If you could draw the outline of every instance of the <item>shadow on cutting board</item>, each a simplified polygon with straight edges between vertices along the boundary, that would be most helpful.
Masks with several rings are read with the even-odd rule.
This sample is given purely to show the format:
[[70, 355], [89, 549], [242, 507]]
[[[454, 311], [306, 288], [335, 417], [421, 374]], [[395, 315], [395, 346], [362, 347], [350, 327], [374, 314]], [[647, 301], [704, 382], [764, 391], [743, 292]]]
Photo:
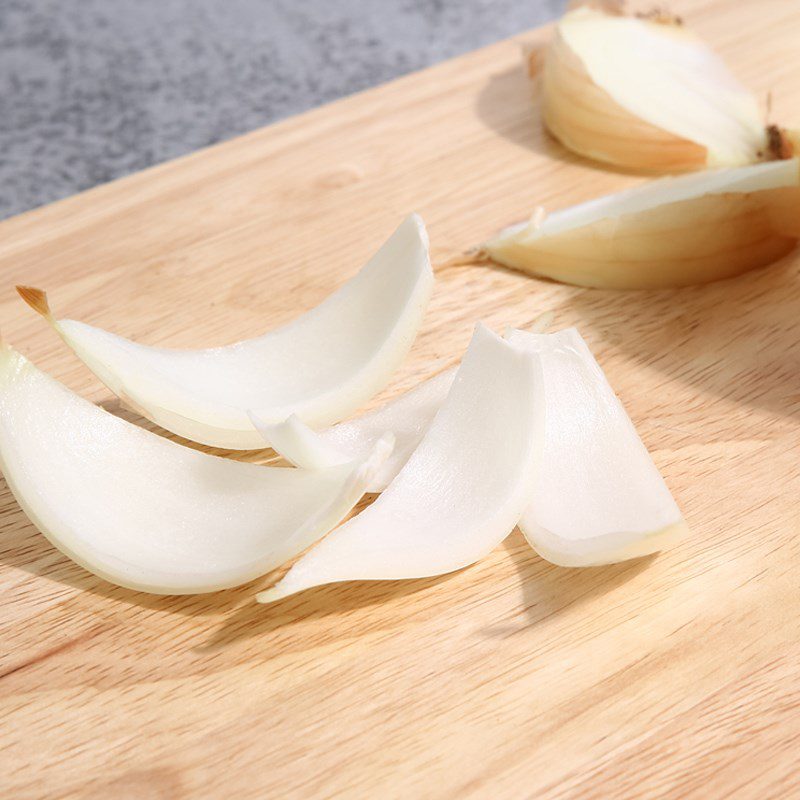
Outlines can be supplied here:
[[[610, 164], [601, 164], [569, 150], [547, 131], [541, 116], [541, 90], [537, 81], [530, 79], [526, 69], [526, 51], [520, 47], [520, 58], [518, 66], [488, 75], [487, 82], [479, 92], [475, 107], [476, 116], [494, 133], [525, 150], [532, 151], [544, 157], [542, 164], [548, 164], [550, 168], [558, 166], [558, 162], [589, 167], [607, 172], [645, 177], [643, 173]], [[543, 59], [542, 48], [537, 47], [538, 59]]]
[[[576, 293], [560, 308], [554, 308], [556, 327], [574, 323], [586, 337], [602, 366], [604, 349], [620, 352], [628, 359], [670, 380], [670, 392], [665, 392], [664, 404], [671, 398], [681, 398], [682, 405], [673, 409], [675, 416], [688, 421], [687, 433], [698, 433], [701, 422], [706, 436], [711, 434], [709, 427], [726, 414], [728, 409], [709, 406], [707, 400], [719, 399], [747, 407], [764, 409], [779, 418], [800, 414], [800, 251], [796, 251], [777, 263], [732, 279], [675, 290], [622, 292], [591, 290]], [[650, 392], [654, 382], [649, 379]]]
[[565, 568], [551, 564], [537, 554], [526, 541], [518, 528], [503, 544], [513, 562], [518, 575], [522, 606], [521, 621], [493, 625], [482, 632], [486, 635], [502, 639], [529, 630], [539, 623], [569, 609], [573, 610], [589, 603], [618, 588], [650, 566], [658, 554], [610, 565], [588, 568]]
[[[381, 606], [443, 583], [460, 573], [456, 572], [430, 578], [410, 580], [372, 581], [356, 581], [315, 587], [271, 604], [258, 604], [253, 597], [255, 593], [251, 588], [247, 600], [214, 631], [205, 643], [195, 649], [199, 652], [213, 652], [246, 639], [264, 636], [281, 628], [302, 622], [328, 617], [332, 619], [362, 609]], [[344, 627], [340, 632], [345, 638], [357, 636], [359, 629]], [[382, 620], [365, 621], [366, 627], [373, 630], [386, 622]], [[331, 636], [338, 635], [332, 631]]]

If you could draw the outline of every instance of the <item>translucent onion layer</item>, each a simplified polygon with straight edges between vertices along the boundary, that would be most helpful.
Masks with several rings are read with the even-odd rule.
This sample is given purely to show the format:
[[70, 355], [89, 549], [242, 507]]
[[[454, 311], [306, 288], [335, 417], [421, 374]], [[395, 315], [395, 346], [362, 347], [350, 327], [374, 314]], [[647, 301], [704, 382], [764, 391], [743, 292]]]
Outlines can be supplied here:
[[234, 449], [263, 448], [263, 439], [247, 417], [250, 410], [267, 423], [281, 422], [294, 413], [307, 424], [326, 425], [345, 418], [383, 387], [414, 341], [434, 285], [426, 231], [418, 215], [408, 217], [364, 268], [323, 303], [287, 325], [257, 338], [222, 347], [200, 350], [179, 350], [143, 345], [78, 321], [52, 319], [44, 292], [30, 287], [18, 287], [23, 298], [49, 321], [78, 356], [115, 393], [143, 415], [172, 432], [203, 444]]

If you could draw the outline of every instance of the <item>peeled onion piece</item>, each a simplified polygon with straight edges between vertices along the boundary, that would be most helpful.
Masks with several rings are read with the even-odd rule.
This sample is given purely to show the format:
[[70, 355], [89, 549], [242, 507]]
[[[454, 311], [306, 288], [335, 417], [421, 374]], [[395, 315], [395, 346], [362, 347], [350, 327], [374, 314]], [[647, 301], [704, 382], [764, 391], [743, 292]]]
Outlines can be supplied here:
[[519, 526], [531, 546], [549, 562], [568, 567], [586, 567], [612, 563], [650, 554], [668, 547], [688, 532], [676, 503], [622, 405], [577, 329], [571, 328], [551, 334], [533, 334], [513, 330], [509, 340], [514, 345], [540, 357], [543, 369], [546, 416], [542, 466]]
[[337, 529], [302, 557], [276, 586], [258, 595], [259, 602], [269, 602], [317, 585], [354, 580], [422, 578], [446, 573], [468, 566], [490, 552], [513, 529], [527, 503], [539, 461], [544, 420], [539, 359], [507, 343], [484, 328], [478, 327], [445, 401], [422, 440], [385, 492], [369, 507]]
[[800, 162], [796, 159], [698, 173], [648, 182], [629, 190], [599, 198], [544, 216], [538, 213], [531, 222], [509, 227], [484, 246], [489, 255], [499, 263], [532, 274], [582, 286], [623, 289], [676, 287], [726, 278], [770, 263], [792, 251], [800, 234]]
[[391, 449], [391, 439], [382, 439], [364, 460], [315, 472], [259, 466], [216, 457], [184, 447], [129, 423], [84, 400], [34, 366], [6, 344], [0, 345], [0, 466], [12, 493], [31, 520], [58, 549], [89, 571], [119, 586], [160, 594], [179, 594], [209, 592], [249, 582], [297, 555], [339, 523], [356, 504]]
[[[594, 566], [646, 555], [668, 547], [687, 532], [681, 513], [614, 391], [578, 331], [572, 328], [547, 335], [514, 330], [509, 333], [511, 344], [540, 356], [545, 400], [545, 423], [542, 465], [519, 524], [532, 546], [547, 560], [563, 566]], [[320, 452], [335, 445], [339, 460], [349, 459], [377, 440], [377, 429], [396, 432], [397, 446], [378, 474], [381, 480], [390, 482], [411, 454], [446, 395], [452, 372], [446, 372], [374, 413], [384, 426], [378, 429], [369, 415], [348, 422], [348, 437], [339, 434], [336, 427], [320, 435]], [[308, 452], [313, 448], [314, 431], [304, 430], [302, 440]], [[426, 403], [414, 403], [415, 392], [424, 391]], [[410, 431], [421, 431], [417, 439], [406, 434]]]
[[389, 430], [395, 437], [394, 449], [374, 478], [368, 490], [372, 492], [382, 492], [399, 471], [419, 444], [449, 392], [456, 373], [456, 369], [448, 369], [374, 411], [331, 427], [318, 433], [294, 416], [281, 423], [269, 426], [253, 414], [251, 420], [267, 442], [288, 461], [298, 467], [310, 469], [320, 469], [362, 458], [372, 450], [377, 442]]
[[661, 14], [643, 18], [583, 6], [565, 15], [559, 22], [546, 54], [542, 84], [543, 119], [550, 132], [571, 150], [590, 158], [630, 169], [663, 172], [749, 164], [779, 155], [766, 131], [758, 104], [752, 94], [737, 82], [720, 58], [676, 18]]
[[410, 215], [363, 269], [322, 304], [283, 327], [257, 338], [224, 347], [201, 350], [178, 350], [142, 345], [78, 321], [52, 319], [44, 292], [28, 287], [17, 287], [24, 299], [48, 320], [79, 357], [114, 392], [151, 421], [186, 438], [209, 445], [235, 449], [259, 448], [265, 445], [246, 414], [251, 410], [268, 423], [280, 422], [293, 414], [312, 426], [327, 425], [346, 417], [383, 387], [414, 341], [431, 293], [433, 282], [426, 231], [419, 216]]

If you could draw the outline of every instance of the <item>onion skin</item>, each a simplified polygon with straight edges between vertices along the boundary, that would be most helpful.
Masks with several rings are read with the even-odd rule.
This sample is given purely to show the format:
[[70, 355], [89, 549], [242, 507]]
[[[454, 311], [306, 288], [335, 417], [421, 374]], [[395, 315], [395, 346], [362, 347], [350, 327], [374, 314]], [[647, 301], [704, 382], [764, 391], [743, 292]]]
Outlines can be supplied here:
[[550, 133], [570, 150], [590, 159], [638, 172], [675, 173], [706, 168], [707, 152], [703, 146], [660, 129], [639, 118], [619, 105], [606, 91], [594, 83], [583, 64], [556, 30], [545, 59], [542, 87], [542, 112], [544, 123]]
[[770, 264], [793, 250], [800, 232], [797, 209], [800, 192], [797, 188], [782, 188], [758, 192], [708, 195], [667, 204], [615, 218], [600, 219], [582, 227], [544, 237], [502, 236], [487, 244], [486, 249], [494, 261], [527, 273], [585, 287], [623, 289], [652, 289], [678, 287], [724, 279]]

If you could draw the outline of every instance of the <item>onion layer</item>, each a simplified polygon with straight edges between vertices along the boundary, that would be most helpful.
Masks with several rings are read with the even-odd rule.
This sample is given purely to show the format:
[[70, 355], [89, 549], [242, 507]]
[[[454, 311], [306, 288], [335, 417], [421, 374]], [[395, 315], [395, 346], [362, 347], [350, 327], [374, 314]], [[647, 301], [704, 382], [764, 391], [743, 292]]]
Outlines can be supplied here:
[[268, 423], [281, 422], [294, 413], [310, 425], [327, 425], [346, 417], [383, 387], [414, 341], [432, 290], [433, 275], [428, 254], [428, 238], [420, 217], [410, 215], [363, 269], [324, 302], [286, 326], [257, 338], [224, 347], [201, 350], [179, 350], [145, 346], [77, 321], [52, 319], [44, 293], [30, 287], [18, 287], [23, 298], [49, 321], [80, 358], [114, 392], [150, 420], [179, 435], [209, 445], [235, 449], [263, 448], [263, 439], [253, 427], [246, 412], [251, 410]]
[[653, 553], [673, 544], [688, 532], [677, 505], [628, 416], [582, 337], [573, 327], [553, 334], [532, 334], [514, 330], [509, 342], [541, 357], [544, 376], [546, 419], [543, 466], [519, 526], [531, 546], [546, 559], [561, 566], [584, 567], [612, 563]]
[[243, 584], [279, 566], [299, 554], [347, 516], [391, 451], [391, 438], [381, 440], [365, 460], [315, 472], [254, 465], [211, 456], [170, 441], [112, 415], [83, 399], [38, 369], [4, 343], [0, 347], [0, 467], [16, 499], [32, 521], [57, 548], [86, 569], [119, 586], [160, 594], [202, 593]]
[[494, 261], [533, 274], [588, 287], [627, 289], [675, 287], [726, 278], [771, 263], [792, 250], [800, 233], [800, 171], [798, 158], [651, 181], [633, 189], [593, 200], [556, 212], [544, 219], [506, 229], [484, 246]]
[[[545, 403], [545, 422], [542, 463], [519, 525], [531, 545], [546, 559], [561, 566], [594, 566], [642, 556], [666, 548], [688, 532], [676, 504], [623, 407], [580, 334], [573, 328], [550, 334], [534, 334], [513, 330], [507, 335], [514, 346], [538, 355], [541, 361]], [[390, 481], [412, 453], [446, 394], [453, 374], [448, 371], [376, 411], [384, 428], [397, 433], [397, 446], [379, 474], [383, 480]], [[335, 445], [339, 460], [349, 459], [377, 440], [377, 429], [369, 415], [347, 422], [349, 436], [338, 436], [336, 426], [316, 439], [323, 453]], [[306, 448], [313, 450], [315, 433], [305, 430], [301, 439]], [[414, 399], [422, 391], [423, 404]]]
[[456, 369], [449, 369], [423, 383], [380, 408], [317, 433], [294, 416], [277, 425], [267, 425], [253, 415], [253, 423], [275, 450], [288, 461], [296, 466], [309, 469], [318, 469], [349, 462], [363, 457], [372, 451], [377, 441], [389, 430], [395, 437], [395, 447], [369, 487], [370, 492], [382, 492], [399, 471], [419, 444], [449, 392], [456, 373]]
[[718, 56], [674, 18], [639, 18], [582, 6], [561, 18], [546, 56], [543, 79], [543, 114], [546, 127], [571, 150], [593, 159], [636, 170], [668, 172], [753, 163], [769, 156], [769, 141], [756, 99], [734, 79]]
[[465, 356], [445, 402], [421, 442], [386, 490], [371, 506], [329, 535], [300, 559], [277, 585], [258, 596], [260, 602], [269, 602], [317, 585], [353, 580], [420, 578], [442, 574], [466, 567], [487, 554], [511, 532], [528, 501], [542, 446], [543, 411], [539, 357], [526, 354], [479, 326]]

